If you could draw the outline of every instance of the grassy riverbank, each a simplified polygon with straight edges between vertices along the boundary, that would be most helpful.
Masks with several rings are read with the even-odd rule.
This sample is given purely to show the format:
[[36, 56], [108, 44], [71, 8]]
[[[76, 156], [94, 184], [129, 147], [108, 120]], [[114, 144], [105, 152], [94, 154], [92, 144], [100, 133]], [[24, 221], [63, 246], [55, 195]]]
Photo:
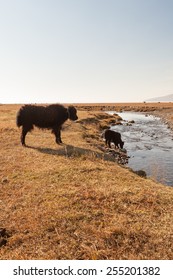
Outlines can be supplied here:
[[[111, 121], [103, 112], [103, 105], [85, 105], [79, 104], [78, 109], [79, 121], [75, 123], [69, 121], [65, 124], [62, 133], [62, 139], [65, 144], [60, 146], [54, 143], [54, 136], [48, 131], [43, 131], [36, 129], [25, 138], [29, 148], [22, 147], [20, 143], [20, 131], [15, 124], [16, 113], [20, 105], [0, 105], [0, 158], [1, 162], [0, 171], [0, 228], [4, 228], [4, 232], [0, 231], [0, 259], [7, 259], [173, 259], [172, 249], [173, 239], [173, 188], [161, 185], [150, 179], [145, 179], [117, 164], [104, 154], [104, 143], [101, 138], [101, 129]], [[137, 107], [144, 111], [156, 110], [166, 118], [171, 126], [172, 116], [172, 104], [166, 104], [164, 108], [161, 104], [141, 104]], [[132, 106], [136, 108], [136, 104], [129, 105], [119, 104], [118, 109], [125, 109], [133, 110]]]

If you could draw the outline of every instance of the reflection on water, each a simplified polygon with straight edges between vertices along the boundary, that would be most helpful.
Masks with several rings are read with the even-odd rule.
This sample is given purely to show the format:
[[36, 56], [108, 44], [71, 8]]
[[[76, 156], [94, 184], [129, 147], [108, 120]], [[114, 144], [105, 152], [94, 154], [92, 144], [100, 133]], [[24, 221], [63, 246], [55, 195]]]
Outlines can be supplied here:
[[[171, 131], [167, 127], [161, 120], [160, 118], [140, 113], [128, 112], [121, 113], [117, 113], [123, 118], [123, 125], [113, 126], [110, 128], [122, 133], [122, 139], [125, 143], [124, 147], [127, 151], [129, 157], [130, 155], [128, 166], [135, 170], [143, 169], [147, 174], [147, 175], [157, 180], [158, 181], [173, 187], [173, 136]], [[128, 121], [131, 121], [134, 120], [133, 124], [129, 126]], [[108, 112], [112, 114], [116, 112]]]

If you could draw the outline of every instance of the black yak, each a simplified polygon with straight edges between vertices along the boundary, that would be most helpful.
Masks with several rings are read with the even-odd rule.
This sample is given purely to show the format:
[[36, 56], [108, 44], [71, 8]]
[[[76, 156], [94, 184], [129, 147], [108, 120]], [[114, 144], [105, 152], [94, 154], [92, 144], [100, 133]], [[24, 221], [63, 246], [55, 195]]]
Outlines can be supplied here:
[[114, 143], [115, 147], [118, 147], [118, 149], [120, 144], [120, 148], [123, 149], [124, 142], [121, 139], [121, 134], [118, 132], [108, 129], [107, 129], [104, 134], [105, 134], [106, 145], [108, 145], [111, 149], [111, 142]]
[[74, 106], [70, 106], [67, 108], [60, 104], [53, 104], [51, 105], [45, 106], [29, 105], [25, 105], [21, 107], [17, 114], [16, 121], [16, 123], [18, 127], [22, 126], [21, 141], [22, 145], [26, 146], [25, 145], [25, 140], [26, 134], [34, 128], [34, 126], [44, 129], [51, 129], [53, 134], [54, 134], [56, 139], [56, 143], [58, 144], [62, 143], [61, 136], [61, 128], [64, 122], [68, 119], [72, 120], [74, 121], [78, 119], [77, 112], [76, 108]]

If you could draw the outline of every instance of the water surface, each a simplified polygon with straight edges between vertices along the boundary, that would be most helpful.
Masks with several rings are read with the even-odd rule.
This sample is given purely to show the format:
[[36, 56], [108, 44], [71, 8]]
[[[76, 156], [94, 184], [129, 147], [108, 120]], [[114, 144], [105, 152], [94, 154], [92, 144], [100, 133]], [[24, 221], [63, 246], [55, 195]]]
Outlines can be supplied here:
[[[124, 147], [127, 151], [129, 157], [130, 155], [128, 166], [135, 170], [144, 170], [147, 174], [147, 176], [151, 177], [160, 182], [173, 187], [173, 136], [171, 130], [164, 124], [160, 118], [150, 115], [146, 115], [142, 113], [127, 112], [119, 113], [118, 111], [118, 115], [120, 115], [124, 121], [123, 120], [123, 125], [119, 125], [113, 126], [111, 128], [121, 133], [122, 139], [125, 143]], [[128, 122], [133, 120], [135, 122], [130, 125], [130, 127]], [[108, 112], [112, 114], [116, 112]]]

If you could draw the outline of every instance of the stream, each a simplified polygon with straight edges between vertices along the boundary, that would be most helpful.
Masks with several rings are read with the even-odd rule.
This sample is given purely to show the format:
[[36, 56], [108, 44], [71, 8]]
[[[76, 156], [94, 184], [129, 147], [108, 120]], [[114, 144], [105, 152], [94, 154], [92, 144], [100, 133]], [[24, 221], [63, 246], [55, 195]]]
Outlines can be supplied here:
[[[111, 129], [117, 131], [121, 133], [122, 139], [125, 142], [124, 147], [127, 151], [127, 155], [130, 157], [127, 165], [135, 171], [140, 170], [144, 170], [148, 177], [152, 177], [157, 181], [162, 183], [166, 185], [173, 186], [173, 135], [171, 130], [164, 124], [160, 118], [150, 115], [141, 113], [129, 112], [125, 112], [119, 113], [117, 114], [123, 118], [122, 125], [111, 126]], [[108, 112], [111, 114], [118, 113], [116, 112]], [[134, 120], [134, 123], [128, 123]]]

